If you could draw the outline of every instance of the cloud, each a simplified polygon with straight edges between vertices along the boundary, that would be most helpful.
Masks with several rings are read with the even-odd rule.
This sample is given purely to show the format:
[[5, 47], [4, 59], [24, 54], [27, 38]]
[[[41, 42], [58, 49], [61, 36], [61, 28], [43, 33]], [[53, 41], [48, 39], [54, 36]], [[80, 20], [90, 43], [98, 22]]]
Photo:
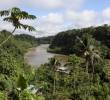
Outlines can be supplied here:
[[[41, 11], [41, 9], [45, 10], [49, 9], [47, 10], [58, 9], [76, 9], [80, 8], [82, 4], [83, 4], [85, 0], [27, 0], [29, 1], [24, 3], [27, 5], [35, 8], [39, 8]], [[21, 0], [23, 1], [25, 0]]]
[[0, 7], [1, 9], [5, 9], [10, 8], [14, 6], [15, 8], [15, 6], [19, 6], [20, 4], [20, 0], [1, 0], [0, 3]]
[[66, 13], [67, 19], [75, 21], [86, 21], [87, 22], [93, 20], [95, 17], [95, 12], [93, 11], [87, 10], [85, 10], [81, 12], [71, 11], [67, 11]]
[[69, 8], [74, 9], [80, 8], [82, 4], [83, 4], [85, 0], [27, 0], [29, 1], [23, 0], [2, 0], [0, 3], [0, 8], [4, 8], [9, 7], [18, 6], [23, 7], [23, 6], [32, 8], [36, 8], [41, 10], [44, 9], [42, 10], [46, 10], [49, 9], [47, 10], [58, 9], [69, 9], [67, 8], [71, 9]]
[[77, 28], [81, 28], [85, 27], [94, 26], [105, 24], [110, 24], [110, 16], [108, 12], [110, 11], [108, 10], [110, 9], [106, 8], [101, 11], [100, 12], [92, 10], [86, 10], [88, 9], [80, 11], [72, 10], [67, 10], [66, 12], [62, 13], [49, 13], [48, 15], [44, 16], [43, 15], [40, 19], [40, 23], [41, 21], [40, 25], [38, 25], [40, 30], [42, 30], [44, 35], [48, 35], [46, 34], [50, 35], [58, 33], [58, 32], [70, 29]]
[[43, 32], [43, 35], [49, 34], [47, 35], [53, 35], [61, 31], [63, 31], [63, 30], [65, 26], [65, 24], [63, 23], [65, 23], [64, 19], [64, 15], [60, 13], [49, 13], [48, 15], [40, 17], [39, 20], [39, 22], [37, 26], [39, 26], [37, 28], [40, 32], [41, 30], [41, 35]]
[[[33, 7], [43, 9], [41, 8], [45, 9], [49, 9], [58, 8], [62, 6], [62, 4], [61, 0], [28, 0], [28, 2], [26, 2], [27, 4], [32, 6]], [[22, 0], [22, 1], [23, 1], [24, 0]]]
[[78, 27], [91, 26], [96, 19], [97, 15], [97, 13], [95, 11], [91, 10], [85, 10], [80, 12], [72, 11], [67, 11], [65, 15], [66, 16], [66, 20], [69, 21], [70, 21], [71, 24], [73, 24]]
[[62, 24], [64, 22], [63, 15], [58, 13], [50, 13], [46, 16], [42, 16], [41, 19], [41, 23], [47, 23], [58, 24]]
[[103, 18], [104, 17], [110, 19], [110, 7], [107, 8], [102, 11]]
[[61, 1], [65, 4], [63, 4], [64, 6], [63, 7], [67, 9], [77, 10], [77, 9], [81, 8], [84, 3], [86, 0], [64, 0], [66, 1], [63, 0]]

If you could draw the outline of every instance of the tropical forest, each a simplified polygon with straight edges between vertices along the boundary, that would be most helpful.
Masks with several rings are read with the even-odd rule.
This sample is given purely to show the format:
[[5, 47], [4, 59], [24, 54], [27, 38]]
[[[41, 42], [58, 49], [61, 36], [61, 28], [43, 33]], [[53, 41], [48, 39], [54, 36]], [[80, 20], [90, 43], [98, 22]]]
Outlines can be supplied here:
[[[110, 17], [110, 7], [103, 11], [103, 15], [109, 17], [105, 19], [105, 17], [101, 18], [102, 16], [100, 13], [98, 17], [98, 11], [96, 10], [97, 14], [95, 15], [100, 19], [95, 18], [94, 24], [89, 24], [91, 23], [90, 18], [93, 18], [93, 11], [74, 12], [75, 11], [79, 11], [76, 6], [80, 5], [86, 0], [79, 0], [77, 3], [77, 0], [72, 0], [62, 2], [62, 0], [51, 0], [41, 0], [38, 2], [37, 0], [33, 1], [27, 1], [27, 3], [21, 3], [17, 0], [7, 1], [7, 5], [5, 1], [1, 2], [0, 13], [0, 100], [110, 100]], [[77, 27], [72, 24], [71, 23], [71, 27], [67, 26], [65, 29], [63, 25], [68, 25], [67, 18], [72, 18], [73, 22], [78, 24], [79, 26]], [[54, 12], [47, 15], [45, 15], [51, 11]], [[99, 24], [98, 21], [102, 21], [104, 23]], [[103, 1], [106, 5], [109, 3]], [[88, 9], [91, 7], [88, 3]], [[68, 10], [71, 10], [67, 13], [64, 13]], [[69, 2], [73, 2], [74, 1], [74, 5]], [[100, 6], [104, 5], [103, 2]], [[39, 11], [36, 14], [35, 11]], [[60, 15], [62, 11], [63, 15]], [[95, 9], [99, 7], [98, 5]], [[67, 17], [68, 13], [70, 15]], [[64, 17], [64, 22], [62, 21]], [[56, 10], [59, 9], [60, 11]]]

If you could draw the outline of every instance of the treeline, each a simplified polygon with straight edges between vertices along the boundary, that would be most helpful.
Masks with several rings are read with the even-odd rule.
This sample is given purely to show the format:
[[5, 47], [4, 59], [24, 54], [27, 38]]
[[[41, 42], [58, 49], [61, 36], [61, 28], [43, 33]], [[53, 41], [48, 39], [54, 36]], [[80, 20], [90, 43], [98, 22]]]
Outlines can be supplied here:
[[[24, 58], [24, 54], [28, 49], [37, 45], [37, 42], [35, 38], [31, 36], [27, 35], [12, 35], [13, 36], [9, 39], [10, 40], [4, 43], [4, 44], [0, 46], [0, 100], [26, 100], [24, 99], [28, 98], [28, 100], [35, 100], [38, 98], [32, 92], [32, 90], [27, 89], [30, 85], [34, 84], [34, 80], [35, 70], [30, 66], [25, 63]], [[0, 32], [0, 44], [10, 35], [12, 34], [11, 33], [5, 30], [4, 30]]]
[[85, 34], [89, 34], [97, 41], [101, 43], [99, 43], [104, 50], [106, 54], [105, 55], [105, 56], [110, 57], [109, 48], [110, 50], [110, 26], [108, 25], [102, 25], [104, 26], [92, 27], [85, 28], [79, 29], [75, 29], [62, 32], [58, 33], [53, 40], [50, 46], [50, 49], [48, 51], [67, 54], [75, 53], [80, 55], [81, 51], [78, 46], [77, 36], [78, 37], [82, 38], [81, 39], [83, 38]]
[[37, 39], [33, 36], [25, 34], [21, 34], [19, 35], [15, 35], [15, 37], [16, 39], [21, 41], [25, 41], [29, 43], [34, 46], [37, 46], [38, 44], [38, 43]]
[[38, 44], [50, 44], [54, 37], [55, 36], [49, 36], [45, 37], [37, 38]]

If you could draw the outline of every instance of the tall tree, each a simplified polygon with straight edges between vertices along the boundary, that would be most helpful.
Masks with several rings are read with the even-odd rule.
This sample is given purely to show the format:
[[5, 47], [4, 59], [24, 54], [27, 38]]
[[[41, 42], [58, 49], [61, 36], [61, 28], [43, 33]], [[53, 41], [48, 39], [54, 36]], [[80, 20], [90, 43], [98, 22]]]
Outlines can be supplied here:
[[[97, 46], [96, 48], [97, 43], [95, 39], [94, 38], [93, 39], [91, 35], [87, 34], [85, 34], [83, 38], [84, 39], [82, 39], [78, 37], [77, 38], [82, 46], [83, 46], [83, 54], [85, 58], [86, 67], [86, 71], [88, 75], [88, 79], [90, 79], [89, 73], [92, 73], [92, 77], [91, 80], [93, 81], [94, 80], [95, 68], [94, 69], [96, 62], [97, 64], [100, 60], [101, 61], [100, 51], [99, 51]], [[87, 100], [90, 95], [89, 90], [87, 94]]]
[[53, 97], [55, 95], [56, 89], [56, 82], [57, 74], [57, 70], [60, 65], [59, 61], [57, 59], [53, 58], [50, 59], [50, 64], [53, 68], [54, 73], [54, 77], [53, 88]]
[[23, 11], [16, 7], [14, 7], [8, 10], [6, 10], [0, 11], [0, 16], [5, 18], [3, 18], [3, 21], [6, 21], [12, 23], [13, 27], [14, 25], [14, 30], [11, 32], [12, 34], [8, 36], [6, 40], [3, 41], [0, 45], [1, 46], [5, 43], [11, 38], [13, 33], [14, 33], [16, 29], [21, 29], [22, 28], [26, 30], [26, 29], [30, 31], [35, 31], [35, 28], [26, 24], [23, 24], [19, 21], [26, 19], [24, 20], [29, 19], [33, 19], [31, 20], [36, 19], [36, 16], [28, 14], [27, 12]]
[[99, 47], [97, 46], [97, 42], [94, 38], [93, 39], [91, 35], [87, 34], [85, 34], [83, 38], [84, 39], [82, 39], [78, 37], [77, 38], [83, 47], [83, 54], [86, 60], [86, 70], [89, 71], [87, 70], [92, 69], [92, 73], [94, 73], [94, 64], [97, 63], [99, 62], [97, 61], [101, 61], [101, 55], [100, 57], [101, 54], [99, 50]]

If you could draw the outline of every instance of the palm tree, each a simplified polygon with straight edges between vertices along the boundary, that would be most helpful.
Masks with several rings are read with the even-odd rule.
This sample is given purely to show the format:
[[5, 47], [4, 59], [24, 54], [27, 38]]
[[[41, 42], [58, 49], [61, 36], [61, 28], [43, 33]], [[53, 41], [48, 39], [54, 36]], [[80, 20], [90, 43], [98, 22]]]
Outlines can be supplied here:
[[90, 45], [87, 52], [86, 50], [85, 53], [84, 52], [86, 59], [86, 63], [87, 61], [89, 65], [88, 66], [92, 67], [92, 81], [94, 77], [95, 67], [94, 69], [94, 64], [99, 62], [99, 59], [101, 62], [100, 52], [93, 47], [95, 46]]
[[56, 82], [57, 74], [57, 70], [60, 65], [59, 61], [57, 59], [53, 58], [51, 58], [50, 61], [50, 66], [52, 66], [54, 72], [54, 76], [53, 89], [53, 97], [55, 95], [56, 89]]
[[[15, 7], [14, 8], [7, 10], [0, 11], [0, 16], [5, 18], [3, 18], [3, 21], [6, 21], [12, 23], [12, 24], [14, 27], [14, 29], [11, 33], [13, 34], [14, 33], [16, 29], [21, 29], [22, 28], [26, 30], [26, 29], [30, 31], [35, 31], [35, 28], [31, 26], [27, 25], [21, 23], [20, 21], [24, 19], [33, 19], [31, 20], [36, 19], [36, 16], [32, 15], [30, 15], [26, 12], [25, 11], [21, 11], [19, 8]], [[0, 45], [1, 46], [6, 42], [13, 36], [11, 35], [9, 35], [7, 39], [3, 41]]]
[[88, 73], [89, 67], [92, 67], [92, 72], [94, 75], [94, 69], [95, 71], [94, 66], [95, 65], [93, 64], [98, 63], [98, 61], [101, 61], [100, 52], [95, 45], [96, 43], [96, 41], [90, 36], [92, 35], [87, 34], [86, 33], [83, 41], [81, 38], [77, 37], [77, 38], [83, 46], [84, 51], [83, 54], [86, 60], [86, 70]]
[[[91, 78], [92, 82], [94, 80], [95, 68], [94, 67], [95, 63], [99, 63], [97, 62], [101, 61], [100, 53], [98, 49], [96, 48], [98, 47], [95, 47], [96, 42], [95, 39], [92, 38], [91, 35], [87, 34], [85, 34], [84, 39], [83, 41], [81, 38], [77, 37], [77, 38], [79, 41], [81, 45], [82, 45], [84, 50], [82, 51], [84, 51], [83, 54], [86, 60], [86, 71], [88, 74], [88, 80], [90, 78], [89, 75], [89, 71], [92, 67], [92, 80]], [[89, 91], [87, 94], [87, 99], [90, 94]]]

